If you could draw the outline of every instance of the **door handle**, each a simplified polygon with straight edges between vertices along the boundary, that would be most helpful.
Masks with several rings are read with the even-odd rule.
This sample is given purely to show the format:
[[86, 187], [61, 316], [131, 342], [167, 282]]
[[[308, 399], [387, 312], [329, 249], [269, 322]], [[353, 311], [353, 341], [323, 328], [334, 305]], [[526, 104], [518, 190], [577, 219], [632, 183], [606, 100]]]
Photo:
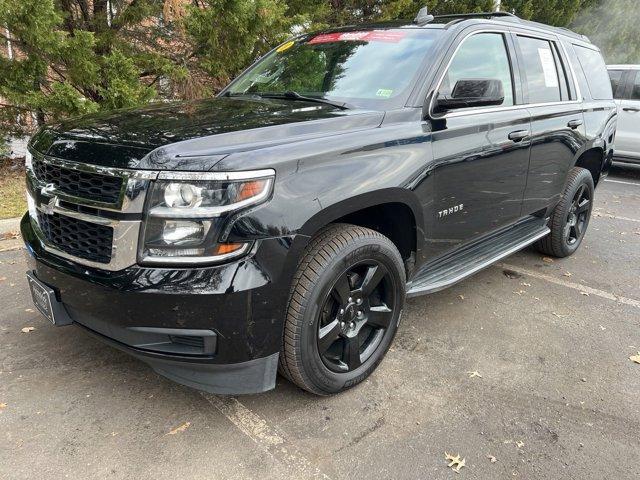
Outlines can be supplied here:
[[531, 134], [528, 130], [516, 130], [518, 131], [511, 132], [508, 136], [509, 140], [511, 140], [514, 142], [520, 142], [526, 138]]
[[640, 108], [632, 107], [625, 107], [624, 106], [623, 111], [630, 112], [640, 112]]
[[568, 122], [567, 126], [572, 129], [576, 129], [582, 125], [583, 125], [583, 120], [579, 119], [575, 119]]

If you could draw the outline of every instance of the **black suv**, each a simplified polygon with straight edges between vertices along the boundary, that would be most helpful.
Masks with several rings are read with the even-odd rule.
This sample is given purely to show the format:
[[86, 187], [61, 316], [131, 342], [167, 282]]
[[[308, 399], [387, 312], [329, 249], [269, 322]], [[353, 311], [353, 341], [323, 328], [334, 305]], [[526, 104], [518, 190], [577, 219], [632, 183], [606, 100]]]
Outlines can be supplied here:
[[562, 257], [572, 254], [582, 242], [593, 205], [595, 186], [606, 174], [612, 159], [617, 113], [606, 68], [598, 50], [583, 36], [498, 13], [433, 18], [424, 11], [412, 22], [343, 28], [300, 36], [277, 47], [247, 70], [214, 99], [196, 102], [152, 104], [144, 108], [89, 116], [42, 128], [31, 140], [27, 162], [29, 211], [20, 224], [32, 266], [28, 276], [36, 307], [56, 325], [75, 324], [150, 364], [158, 373], [186, 385], [216, 393], [253, 393], [273, 389], [278, 371], [304, 389], [322, 395], [338, 393], [365, 380], [382, 360], [400, 323], [405, 298], [441, 290], [533, 242], [544, 254]]

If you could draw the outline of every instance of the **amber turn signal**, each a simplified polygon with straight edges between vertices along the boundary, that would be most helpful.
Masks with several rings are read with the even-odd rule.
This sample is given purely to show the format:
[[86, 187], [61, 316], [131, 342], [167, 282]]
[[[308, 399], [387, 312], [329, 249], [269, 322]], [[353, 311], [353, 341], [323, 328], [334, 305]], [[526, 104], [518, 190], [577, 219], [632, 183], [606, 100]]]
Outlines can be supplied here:
[[247, 199], [252, 198], [258, 195], [263, 191], [267, 184], [267, 180], [252, 180], [254, 181], [243, 182], [241, 186], [238, 193], [236, 202], [242, 201]]
[[216, 247], [214, 255], [223, 255], [232, 253], [236, 252], [246, 245], [243, 243], [223, 243], [225, 244], [220, 244]]

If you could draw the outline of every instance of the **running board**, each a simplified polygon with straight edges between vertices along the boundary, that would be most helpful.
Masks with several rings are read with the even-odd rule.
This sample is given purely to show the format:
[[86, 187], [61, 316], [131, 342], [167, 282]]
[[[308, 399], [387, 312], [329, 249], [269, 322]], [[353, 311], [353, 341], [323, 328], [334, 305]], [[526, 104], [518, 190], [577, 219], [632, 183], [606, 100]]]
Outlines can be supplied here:
[[519, 223], [507, 230], [476, 243], [465, 247], [458, 251], [432, 263], [426, 265], [417, 272], [413, 279], [407, 286], [407, 296], [412, 297], [437, 292], [457, 283], [500, 260], [526, 247], [550, 233], [546, 220], [535, 217], [532, 217]]

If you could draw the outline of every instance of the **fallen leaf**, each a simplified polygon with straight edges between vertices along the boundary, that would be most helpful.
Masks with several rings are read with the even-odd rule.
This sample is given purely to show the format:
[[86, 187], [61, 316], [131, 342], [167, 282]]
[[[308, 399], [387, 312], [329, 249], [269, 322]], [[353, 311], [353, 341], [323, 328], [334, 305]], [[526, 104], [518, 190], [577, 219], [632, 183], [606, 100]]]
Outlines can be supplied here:
[[512, 292], [518, 295], [522, 295], [522, 294], [527, 292], [524, 290], [521, 290], [517, 291]]
[[0, 410], [2, 410], [7, 407], [7, 404], [5, 403], [0, 403]]
[[630, 360], [638, 364], [640, 364], [640, 353], [639, 351], [637, 355], [633, 355], [629, 357]]
[[531, 286], [531, 284], [524, 282], [523, 281], [520, 285], [522, 286], [529, 287]]
[[445, 451], [445, 456], [446, 460], [450, 462], [448, 465], [454, 472], [459, 473], [461, 468], [465, 466], [465, 458], [461, 459], [460, 460], [460, 455], [453, 456], [446, 452]]
[[0, 277], [0, 281], [6, 281], [7, 279], [7, 278], [3, 276], [4, 277]]
[[542, 260], [543, 262], [548, 263], [554, 263], [554, 259], [549, 257], [543, 257]]
[[564, 318], [569, 316], [570, 315], [563, 314], [559, 314], [555, 312], [552, 312], [552, 316], [553, 315], [559, 318]]
[[512, 270], [503, 270], [503, 274], [508, 278], [513, 279], [517, 279], [522, 277], [522, 275]]
[[34, 310], [30, 308], [28, 308], [24, 310], [26, 311], [24, 312], [33, 313], [34, 311]]
[[185, 430], [189, 428], [191, 424], [190, 422], [187, 422], [172, 430], [167, 433], [169, 435], [173, 435], [184, 432]]
[[487, 455], [487, 457], [490, 461], [492, 463], [496, 463], [497, 461], [496, 457], [491, 455]]
[[521, 448], [525, 445], [524, 442], [520, 441], [516, 442], [516, 444], [517, 448]]
[[0, 235], [0, 240], [5, 240], [16, 239], [19, 237], [19, 233], [17, 232], [7, 232]]
[[30, 327], [25, 327], [20, 330], [24, 333], [28, 333], [35, 330], [35, 327], [29, 326]]
[[589, 296], [591, 295], [587, 292], [581, 291], [581, 293], [580, 291], [581, 295], [585, 296]]
[[570, 272], [566, 272], [562, 275], [566, 277], [571, 277], [573, 274]]
[[460, 295], [462, 294], [458, 295], [458, 297], [462, 300], [463, 300], [465, 299], [464, 295]]
[[469, 378], [473, 378], [477, 377], [478, 378], [482, 378], [482, 375], [477, 371], [470, 371], [466, 373], [469, 374]]
[[602, 326], [604, 325], [599, 325], [599, 326], [602, 331], [606, 330], [606, 327]]

